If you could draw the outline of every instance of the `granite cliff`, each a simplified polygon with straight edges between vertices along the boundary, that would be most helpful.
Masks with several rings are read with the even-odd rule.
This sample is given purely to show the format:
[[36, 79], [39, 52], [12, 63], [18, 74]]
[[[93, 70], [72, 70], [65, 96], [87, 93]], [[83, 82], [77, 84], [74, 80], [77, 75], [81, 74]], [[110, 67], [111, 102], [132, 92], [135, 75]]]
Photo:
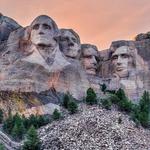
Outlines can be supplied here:
[[[106, 83], [108, 90], [115, 90], [122, 87], [131, 100], [137, 102], [139, 98], [143, 93], [144, 90], [150, 90], [150, 58], [150, 43], [149, 34], [137, 36], [134, 41], [116, 41], [112, 43], [109, 49], [100, 51], [94, 44], [81, 43], [79, 35], [73, 29], [60, 29], [54, 20], [48, 16], [44, 15], [39, 16], [34, 19], [29, 26], [23, 27], [12, 19], [1, 14], [0, 15], [0, 94], [0, 104], [7, 114], [8, 108], [13, 108], [14, 113], [17, 112], [23, 113], [27, 115], [33, 112], [43, 114], [51, 113], [55, 108], [59, 108], [59, 106], [63, 93], [69, 92], [72, 96], [78, 100], [82, 100], [85, 96], [86, 91], [90, 86], [96, 91], [97, 95], [101, 95], [100, 84]], [[48, 107], [50, 111], [45, 111]], [[42, 98], [40, 97], [42, 92]]]

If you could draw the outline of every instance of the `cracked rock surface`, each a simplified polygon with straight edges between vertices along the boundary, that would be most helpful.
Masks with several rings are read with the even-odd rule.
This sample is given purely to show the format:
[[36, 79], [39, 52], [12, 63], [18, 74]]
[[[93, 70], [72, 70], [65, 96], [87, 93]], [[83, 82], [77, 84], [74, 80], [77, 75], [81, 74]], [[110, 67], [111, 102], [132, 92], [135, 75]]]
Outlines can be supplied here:
[[[116, 110], [105, 110], [100, 107], [96, 106], [87, 106], [83, 104], [79, 108], [79, 112], [74, 115], [68, 115], [64, 120], [53, 122], [53, 123], [39, 129], [38, 133], [42, 142], [42, 149], [47, 150], [104, 150], [150, 150], [150, 131], [141, 127], [137, 128], [135, 123], [130, 119], [128, 115], [122, 113]], [[121, 124], [119, 121], [121, 117]]]

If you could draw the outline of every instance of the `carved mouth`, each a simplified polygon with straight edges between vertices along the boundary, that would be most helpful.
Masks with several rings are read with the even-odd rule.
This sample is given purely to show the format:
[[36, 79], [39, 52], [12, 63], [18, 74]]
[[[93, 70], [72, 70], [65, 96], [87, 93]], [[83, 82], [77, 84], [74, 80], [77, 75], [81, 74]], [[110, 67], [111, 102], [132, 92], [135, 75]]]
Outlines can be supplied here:
[[96, 68], [88, 68], [89, 71], [95, 72], [96, 70]]
[[75, 47], [73, 46], [69, 46], [68, 48], [68, 52], [69, 50], [74, 51], [75, 51]]
[[117, 67], [116, 69], [117, 71], [121, 71], [124, 70], [124, 67]]
[[54, 47], [50, 44], [46, 45], [48, 44], [39, 43], [38, 46], [39, 47], [44, 47], [42, 48], [47, 47], [53, 48], [51, 47]]

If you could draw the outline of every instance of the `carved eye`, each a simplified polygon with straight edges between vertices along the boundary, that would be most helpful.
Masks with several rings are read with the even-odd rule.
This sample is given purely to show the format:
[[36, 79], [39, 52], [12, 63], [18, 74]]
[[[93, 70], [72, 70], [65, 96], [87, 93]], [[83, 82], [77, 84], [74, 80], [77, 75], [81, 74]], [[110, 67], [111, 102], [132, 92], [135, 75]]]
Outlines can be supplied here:
[[112, 55], [112, 60], [115, 60], [119, 58], [117, 57], [119, 56], [115, 55], [113, 57]]
[[121, 54], [121, 57], [124, 58], [128, 58], [130, 56], [127, 54]]
[[67, 40], [67, 38], [65, 37], [61, 37], [61, 41], [64, 42], [68, 41]]
[[72, 38], [72, 41], [76, 43], [77, 43], [77, 40], [74, 38]]
[[83, 57], [90, 59], [92, 58], [92, 55], [87, 55]]
[[35, 24], [32, 28], [34, 30], [38, 30], [39, 28], [39, 24]]
[[51, 26], [47, 24], [43, 24], [43, 28], [46, 29], [51, 30]]

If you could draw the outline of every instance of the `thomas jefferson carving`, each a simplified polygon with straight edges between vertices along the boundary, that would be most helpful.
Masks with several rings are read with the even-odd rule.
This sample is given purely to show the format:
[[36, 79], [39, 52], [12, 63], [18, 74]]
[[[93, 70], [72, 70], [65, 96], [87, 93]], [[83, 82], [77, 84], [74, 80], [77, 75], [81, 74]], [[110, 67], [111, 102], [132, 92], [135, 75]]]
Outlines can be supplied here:
[[98, 59], [98, 50], [96, 46], [89, 44], [82, 44], [82, 48], [81, 61], [87, 73], [87, 74], [96, 75], [97, 68], [98, 66], [97, 67], [98, 63], [97, 61]]

